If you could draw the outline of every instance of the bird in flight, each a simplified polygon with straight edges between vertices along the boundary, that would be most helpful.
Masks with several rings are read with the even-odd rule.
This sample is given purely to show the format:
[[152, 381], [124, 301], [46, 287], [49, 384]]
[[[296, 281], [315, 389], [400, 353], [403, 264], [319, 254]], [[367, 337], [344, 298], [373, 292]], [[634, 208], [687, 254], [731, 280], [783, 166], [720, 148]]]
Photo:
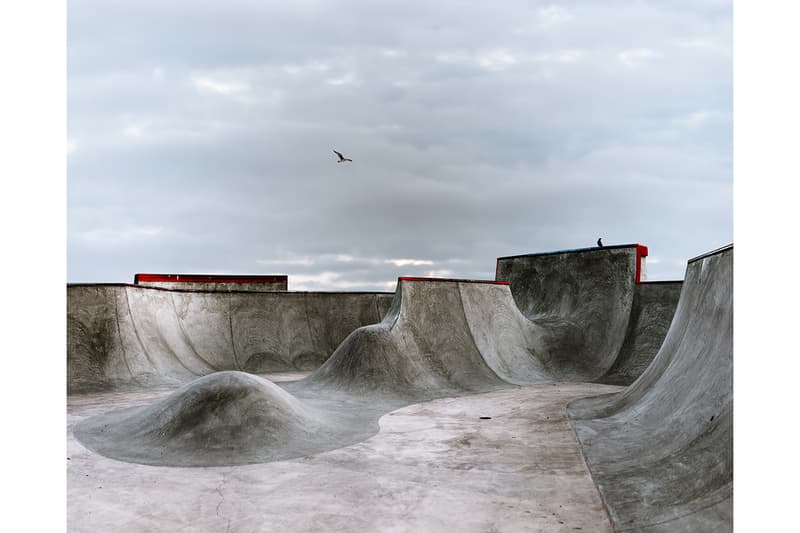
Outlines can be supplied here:
[[597, 246], [602, 248], [603, 246], [603, 244], [601, 238], [598, 238], [597, 242]]
[[332, 151], [339, 157], [339, 161], [338, 159], [337, 163], [346, 162], [352, 162], [352, 159], [347, 158], [343, 156], [343, 154], [335, 150]]

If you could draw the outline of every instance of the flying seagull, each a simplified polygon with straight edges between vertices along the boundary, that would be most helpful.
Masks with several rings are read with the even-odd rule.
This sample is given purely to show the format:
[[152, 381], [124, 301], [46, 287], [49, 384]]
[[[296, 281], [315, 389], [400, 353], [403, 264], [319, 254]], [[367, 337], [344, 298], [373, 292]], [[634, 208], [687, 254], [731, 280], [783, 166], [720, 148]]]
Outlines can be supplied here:
[[337, 163], [346, 162], [352, 162], [352, 159], [347, 158], [343, 156], [343, 154], [335, 150], [333, 150], [335, 154], [339, 157], [339, 161], [338, 159]]
[[602, 248], [603, 246], [603, 244], [601, 238], [598, 238], [597, 242], [597, 246]]

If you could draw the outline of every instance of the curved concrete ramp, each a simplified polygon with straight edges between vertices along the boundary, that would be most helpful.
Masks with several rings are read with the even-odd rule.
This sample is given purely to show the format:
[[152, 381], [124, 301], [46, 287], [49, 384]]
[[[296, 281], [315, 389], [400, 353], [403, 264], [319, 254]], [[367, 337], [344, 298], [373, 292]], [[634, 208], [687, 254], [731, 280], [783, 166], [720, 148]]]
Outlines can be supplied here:
[[600, 380], [605, 384], [622, 385], [629, 385], [645, 371], [659, 350], [670, 327], [681, 292], [682, 281], [666, 281], [662, 282], [644, 282], [636, 285], [627, 332], [613, 365]]
[[526, 385], [551, 381], [548, 362], [541, 359], [546, 352], [541, 343], [542, 330], [522, 315], [514, 302], [507, 284], [477, 284], [461, 283], [459, 289], [463, 310], [472, 340], [485, 362], [499, 378], [511, 384]]
[[[400, 278], [392, 306], [382, 322], [356, 330], [339, 346], [328, 361], [303, 382], [313, 387], [362, 392], [381, 392], [406, 397], [427, 397], [454, 392], [477, 391], [503, 383], [522, 385], [556, 381], [588, 381], [587, 376], [605, 375], [609, 368], [628, 379], [633, 366], [649, 363], [651, 356], [641, 356], [642, 341], [634, 342], [632, 338], [640, 339], [653, 317], [641, 311], [654, 309], [648, 301], [636, 308], [637, 323], [629, 324], [635, 289], [631, 272], [635, 265], [627, 250], [603, 255], [591, 268], [617, 273], [616, 277], [606, 275], [608, 295], [591, 298], [586, 295], [587, 305], [582, 307], [567, 286], [550, 292], [550, 297], [575, 299], [569, 306], [562, 306], [564, 316], [572, 316], [573, 320], [531, 312], [542, 303], [531, 297], [522, 304], [534, 318], [529, 319], [520, 312], [507, 282], [495, 282], [425, 278]], [[594, 294], [579, 271], [570, 274], [576, 286], [584, 286], [586, 294]], [[612, 346], [610, 355], [593, 349], [590, 341]], [[610, 315], [615, 336], [608, 334], [602, 327], [605, 315]], [[615, 365], [622, 346], [627, 346], [627, 359]], [[537, 277], [523, 276], [524, 286], [531, 287]], [[544, 296], [544, 306], [554, 306]], [[671, 318], [671, 310], [664, 313]]]
[[316, 368], [321, 364], [350, 332], [359, 327], [380, 321], [392, 298], [390, 293], [231, 292], [179, 291], [128, 285], [73, 285], [67, 287], [67, 361], [68, 393], [107, 389], [127, 385], [178, 384], [216, 371], [241, 370], [255, 373]]
[[[510, 383], [527, 384], [549, 381], [543, 364], [536, 358], [537, 328], [517, 310], [507, 284], [489, 281], [400, 278], [392, 306], [381, 323], [358, 328], [346, 338], [325, 363], [306, 379], [278, 387], [270, 382], [243, 372], [219, 372], [198, 379], [154, 405], [95, 417], [76, 428], [79, 441], [100, 454], [124, 461], [171, 466], [215, 466], [265, 462], [323, 451], [370, 436], [377, 430], [377, 418], [385, 412], [417, 401], [507, 388]], [[223, 358], [201, 357], [192, 340], [200, 346], [216, 346], [222, 354], [227, 343], [236, 343], [232, 328], [227, 332], [201, 326], [223, 322], [227, 314], [215, 307], [207, 308], [217, 295], [175, 294], [166, 290], [152, 294], [133, 291], [128, 296], [140, 340], [173, 357], [152, 358], [162, 365], [159, 371], [177, 376], [179, 368], [165, 366], [174, 362], [199, 374], [227, 363]], [[183, 324], [187, 317], [198, 317], [201, 323]], [[298, 319], [290, 315], [288, 325]]]
[[733, 328], [733, 249], [732, 245], [689, 261], [676, 313], [663, 345], [652, 363], [636, 382], [620, 393], [574, 401], [568, 410], [591, 471], [617, 531], [673, 532], [680, 531], [730, 531], [732, 526], [733, 440], [732, 350]]
[[403, 397], [431, 397], [449, 393], [486, 390], [508, 384], [525, 385], [552, 381], [559, 362], [547, 360], [542, 328], [523, 316], [515, 304], [507, 283], [467, 280], [448, 280], [429, 278], [400, 278], [392, 305], [382, 323], [361, 328], [353, 332], [321, 367], [302, 382], [312, 387], [359, 392], [381, 392]]
[[484, 291], [491, 290], [495, 282], [399, 278], [396, 293], [390, 309], [381, 323], [360, 328], [351, 333], [324, 364], [300, 383], [313, 389], [329, 389], [361, 393], [375, 393], [407, 398], [427, 398], [470, 391], [485, 391], [505, 384], [485, 362], [472, 336], [462, 299], [461, 286], [470, 284]]
[[617, 384], [629, 384], [644, 370], [658, 350], [671, 320], [677, 301], [679, 282], [658, 288], [640, 282], [643, 257], [647, 255], [647, 248], [641, 245], [625, 245], [513, 256], [497, 258], [496, 279], [509, 282], [515, 302], [521, 311], [538, 329], [537, 355], [553, 378], [568, 381], [588, 381]]

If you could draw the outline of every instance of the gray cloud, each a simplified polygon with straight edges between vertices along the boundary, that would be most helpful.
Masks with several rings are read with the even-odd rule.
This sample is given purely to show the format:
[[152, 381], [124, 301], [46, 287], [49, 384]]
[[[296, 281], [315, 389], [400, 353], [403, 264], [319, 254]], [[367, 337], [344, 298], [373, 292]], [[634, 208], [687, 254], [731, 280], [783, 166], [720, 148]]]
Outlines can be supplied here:
[[[651, 247], [650, 277], [655, 279], [682, 278], [686, 259], [732, 240], [732, 110], [731, 5], [725, 2], [574, 2], [567, 5], [520, 1], [502, 7], [461, 2], [238, 2], [102, 3], [74, 1], [68, 5], [68, 280], [73, 281], [129, 281], [136, 271], [284, 273], [305, 278], [303, 288], [373, 289], [400, 276], [446, 271], [457, 277], [492, 277], [496, 256], [592, 245], [600, 234], [606, 243], [643, 242]], [[380, 261], [395, 258], [427, 259], [434, 264], [398, 266]], [[335, 164], [334, 148], [355, 159], [352, 164]], [[284, 263], [294, 258], [311, 258], [311, 264]], [[342, 255], [371, 261], [336, 261]]]

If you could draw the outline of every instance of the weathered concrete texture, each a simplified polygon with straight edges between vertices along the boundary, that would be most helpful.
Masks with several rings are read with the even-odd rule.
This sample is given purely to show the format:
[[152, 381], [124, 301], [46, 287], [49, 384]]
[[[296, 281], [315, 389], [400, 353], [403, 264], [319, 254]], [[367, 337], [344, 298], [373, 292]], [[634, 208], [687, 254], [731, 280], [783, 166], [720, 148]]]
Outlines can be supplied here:
[[733, 245], [690, 261], [673, 321], [662, 346], [652, 363], [636, 382], [620, 393], [575, 401], [569, 405], [569, 412], [589, 466], [617, 531], [675, 532], [704, 531], [730, 531], [732, 527], [733, 443], [732, 346], [733, 334]]
[[[70, 519], [76, 531], [163, 529], [349, 531], [401, 529], [420, 531], [609, 531], [595, 488], [591, 486], [564, 414], [565, 401], [586, 394], [619, 391], [619, 387], [553, 381], [632, 379], [647, 365], [671, 312], [676, 285], [635, 286], [636, 247], [625, 246], [499, 259], [497, 276], [512, 283], [400, 279], [389, 308], [387, 294], [281, 293], [208, 293], [125, 286], [82, 287], [68, 299], [71, 391], [129, 383], [165, 385], [204, 376], [165, 396], [99, 394], [74, 396], [70, 409]], [[619, 393], [570, 403], [574, 425], [608, 512], [619, 531], [723, 531], [729, 528], [732, 479], [731, 300], [732, 247], [690, 262], [674, 318], [658, 355], [631, 386]], [[276, 383], [234, 370], [258, 373], [318, 366], [306, 379]], [[400, 426], [392, 426], [399, 413], [416, 413]], [[450, 399], [408, 407], [412, 403], [445, 397]], [[124, 405], [131, 396], [142, 403]]]
[[672, 318], [677, 292], [669, 288], [654, 288], [636, 283], [637, 263], [637, 244], [585, 249], [497, 258], [496, 280], [509, 282], [515, 302], [521, 311], [538, 329], [537, 356], [551, 376], [558, 379], [623, 384], [634, 381], [656, 354]]
[[[282, 383], [291, 395], [267, 380], [239, 372], [220, 372], [194, 381], [158, 404], [130, 411], [112, 412], [76, 427], [76, 436], [84, 445], [108, 457], [147, 464], [181, 466], [224, 466], [277, 460], [317, 453], [365, 439], [377, 432], [377, 419], [387, 412], [412, 402], [500, 389], [515, 383], [547, 381], [531, 347], [537, 339], [532, 324], [517, 311], [507, 285], [453, 281], [412, 281], [400, 279], [393, 305], [381, 323], [356, 329], [339, 347], [323, 366], [299, 383]], [[158, 296], [180, 301], [163, 319], [145, 316], [140, 320], [154, 320], [139, 330], [151, 331], [175, 316], [189, 316], [219, 324], [208, 311], [191, 308], [204, 302], [192, 294], [159, 291]], [[198, 323], [196, 330], [181, 326], [185, 337], [205, 346], [216, 346], [221, 351], [228, 340], [213, 329], [202, 329]], [[283, 314], [284, 329], [303, 317]], [[333, 323], [337, 319], [318, 310], [313, 314]], [[225, 361], [210, 361], [209, 367], [222, 365]], [[257, 329], [240, 318], [249, 330]], [[167, 328], [178, 329], [175, 324], [166, 323]]]
[[394, 296], [390, 293], [239, 292], [208, 292], [168, 290], [128, 285], [69, 285], [67, 289], [67, 367], [68, 389], [69, 393], [108, 389], [128, 385], [178, 384], [216, 371], [241, 370], [256, 373], [284, 370], [315, 368], [321, 364], [350, 332], [363, 325], [379, 322]]
[[637, 250], [634, 246], [611, 249], [590, 249], [586, 251], [530, 255], [498, 259], [496, 279], [509, 281], [514, 299], [524, 315], [542, 328], [546, 353], [540, 357], [558, 366], [563, 379], [579, 381], [599, 380], [612, 366], [624, 340], [632, 306], [635, 282]]
[[[452, 281], [424, 281], [399, 279], [392, 306], [381, 323], [360, 328], [349, 335], [324, 364], [300, 384], [310, 389], [339, 390], [362, 394], [377, 394], [418, 400], [471, 391], [478, 392], [508, 385], [492, 368], [503, 374], [509, 373], [509, 369], [522, 369], [521, 374], [532, 382], [546, 381], [546, 376], [535, 372], [540, 366], [526, 342], [533, 342], [529, 323], [515, 308], [507, 285]], [[500, 312], [493, 316], [495, 323], [486, 324], [485, 320], [491, 306]]]
[[[412, 402], [500, 389], [510, 385], [549, 382], [551, 377], [538, 357], [540, 330], [517, 310], [507, 284], [448, 280], [411, 280], [400, 278], [392, 306], [381, 323], [359, 328], [347, 337], [326, 362], [303, 381], [281, 384], [294, 396], [288, 395], [266, 380], [230, 372], [197, 379], [160, 404], [128, 412], [113, 412], [78, 427], [76, 435], [89, 448], [113, 458], [162, 465], [233, 465], [308, 455], [365, 438], [377, 431], [377, 418], [386, 412]], [[213, 336], [214, 331], [197, 330], [185, 336], [208, 346], [225, 340]], [[314, 424], [301, 411], [322, 400], [328, 407], [315, 410]], [[185, 309], [179, 304], [177, 316], [208, 317], [208, 313]], [[196, 305], [198, 300], [189, 296], [181, 305]], [[332, 412], [330, 400], [335, 400], [340, 410]], [[243, 420], [253, 427], [249, 432], [242, 428]], [[157, 328], [155, 323], [146, 326], [148, 331]], [[219, 442], [210, 436], [227, 436]], [[297, 321], [298, 317], [289, 315], [286, 320]], [[162, 290], [164, 297], [176, 297]]]
[[[523, 316], [515, 304], [508, 285], [498, 285], [460, 284], [459, 289], [462, 306], [472, 340], [485, 362], [497, 376], [506, 382], [516, 384], [530, 384], [550, 381], [552, 376], [548, 373], [546, 362], [539, 359], [540, 355], [545, 353], [541, 346], [541, 330], [536, 325]], [[442, 330], [448, 326], [441, 324]]]
[[68, 398], [67, 523], [70, 532], [124, 531], [130, 533], [149, 531], [282, 531], [327, 532], [401, 531], [428, 532], [455, 531], [470, 533], [500, 532], [609, 533], [612, 528], [565, 416], [565, 403], [577, 397], [613, 391], [616, 387], [586, 384], [559, 384], [534, 386], [416, 404], [387, 414], [380, 419], [380, 432], [364, 442], [304, 458], [232, 467], [176, 468], [143, 465], [111, 460], [86, 449], [72, 437], [75, 424], [108, 411], [152, 404], [170, 391], [85, 394]]
[[644, 372], [660, 349], [671, 324], [680, 295], [682, 284], [681, 280], [667, 282], [647, 282], [636, 285], [629, 323], [625, 339], [614, 363], [611, 368], [602, 378], [603, 383], [622, 385], [629, 385]]

